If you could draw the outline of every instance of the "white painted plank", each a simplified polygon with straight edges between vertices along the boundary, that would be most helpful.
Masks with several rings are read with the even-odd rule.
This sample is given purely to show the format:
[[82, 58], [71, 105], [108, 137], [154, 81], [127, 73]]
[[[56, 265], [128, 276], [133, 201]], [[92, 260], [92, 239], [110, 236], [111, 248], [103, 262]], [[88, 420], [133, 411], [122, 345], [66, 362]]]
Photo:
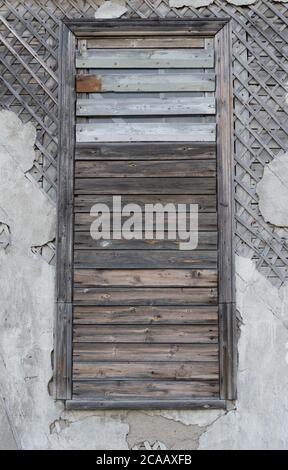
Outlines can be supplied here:
[[95, 123], [91, 124], [78, 124], [76, 127], [76, 138], [77, 142], [150, 142], [154, 141], [159, 142], [164, 141], [175, 142], [179, 141], [184, 142], [190, 142], [194, 141], [203, 142], [214, 142], [216, 137], [216, 125], [204, 123], [195, 124], [177, 123], [112, 123], [107, 125], [106, 123]]
[[77, 78], [78, 83], [84, 80], [84, 83], [89, 80], [91, 88], [88, 90], [91, 92], [172, 92], [192, 92], [197, 91], [202, 92], [211, 91], [215, 91], [215, 76], [213, 73], [209, 74], [190, 73], [182, 74], [177, 74], [169, 73], [161, 75], [157, 74], [113, 74], [105, 75], [104, 73], [95, 75], [79, 76]]
[[195, 49], [182, 50], [184, 49], [174, 50], [156, 49], [152, 50], [140, 49], [129, 50], [109, 49], [104, 50], [100, 49], [89, 51], [84, 55], [77, 55], [76, 62], [76, 68], [146, 68], [212, 68], [214, 65], [214, 54], [213, 50]]
[[158, 98], [136, 98], [122, 99], [120, 94], [120, 98], [114, 99], [77, 99], [77, 116], [121, 116], [154, 115], [208, 115], [215, 114], [215, 99], [211, 97], [194, 97], [176, 98], [172, 97]]

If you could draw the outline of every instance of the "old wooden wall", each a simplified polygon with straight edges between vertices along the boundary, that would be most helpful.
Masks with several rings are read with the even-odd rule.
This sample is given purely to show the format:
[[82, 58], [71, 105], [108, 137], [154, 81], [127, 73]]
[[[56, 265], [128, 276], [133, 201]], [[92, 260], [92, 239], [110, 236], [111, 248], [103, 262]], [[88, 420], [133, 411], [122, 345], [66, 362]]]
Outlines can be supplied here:
[[[255, 187], [262, 177], [264, 166], [288, 147], [288, 129], [286, 116], [287, 44], [288, 4], [263, 0], [246, 7], [230, 5], [224, 0], [217, 0], [208, 7], [197, 9], [186, 7], [178, 9], [169, 7], [169, 0], [128, 0], [126, 17], [150, 18], [213, 17], [231, 17], [233, 28], [234, 112], [235, 127], [236, 252], [243, 255], [250, 255], [255, 259], [258, 269], [274, 283], [280, 286], [288, 277], [287, 229], [280, 234], [277, 229], [264, 221], [258, 209], [258, 198]], [[41, 188], [55, 201], [56, 197], [58, 130], [58, 62], [59, 20], [63, 18], [93, 17], [99, 2], [92, 0], [81, 1], [67, 0], [58, 1], [52, 0], [38, 1], [0, 0], [0, 42], [0, 71], [1, 77], [0, 99], [2, 107], [15, 111], [24, 122], [32, 121], [37, 128], [36, 157], [30, 176], [36, 180]], [[51, 261], [53, 262], [53, 246], [51, 245]]]

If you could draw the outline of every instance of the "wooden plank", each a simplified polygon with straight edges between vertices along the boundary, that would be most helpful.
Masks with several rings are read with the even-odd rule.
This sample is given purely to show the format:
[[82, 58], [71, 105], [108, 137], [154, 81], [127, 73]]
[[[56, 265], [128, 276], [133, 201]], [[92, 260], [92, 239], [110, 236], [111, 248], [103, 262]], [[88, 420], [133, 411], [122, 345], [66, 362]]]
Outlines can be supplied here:
[[217, 287], [217, 270], [159, 270], [155, 269], [139, 270], [94, 270], [84, 269], [84, 270], [74, 270], [74, 285], [78, 287], [118, 286], [129, 287], [127, 286], [142, 287], [154, 286], [163, 287], [175, 286], [182, 287]]
[[210, 305], [215, 305], [217, 302], [217, 289], [213, 288], [199, 287], [181, 287], [183, 288], [175, 287], [163, 288], [131, 287], [127, 288], [121, 287], [74, 287], [74, 304], [83, 305], [105, 305], [109, 306], [114, 305], [152, 305], [195, 305], [199, 304]]
[[106, 400], [127, 399], [147, 399], [152, 398], [156, 399], [175, 398], [181, 400], [185, 398], [190, 399], [194, 397], [219, 397], [219, 385], [217, 381], [143, 381], [122, 380], [114, 381], [99, 380], [94, 382], [90, 381], [74, 381], [73, 386], [73, 398], [89, 398]]
[[123, 143], [94, 143], [90, 144], [80, 143], [76, 143], [75, 160], [132, 160], [159, 160], [192, 159], [205, 159], [215, 158], [216, 154], [216, 147], [215, 143], [191, 142], [187, 143], [131, 143], [127, 144]]
[[133, 340], [133, 343], [195, 343], [217, 343], [218, 339], [218, 325], [159, 325], [123, 325], [125, 326], [117, 325], [99, 325], [95, 326], [91, 325], [76, 325], [73, 330], [73, 341], [79, 343], [87, 342], [90, 343], [129, 343]]
[[192, 73], [179, 74], [173, 73], [165, 73], [165, 81], [163, 74], [158, 74], [154, 73], [148, 74], [139, 74], [134, 73], [120, 74], [114, 73], [106, 74], [103, 72], [100, 74], [90, 74], [88, 75], [80, 74], [76, 76], [76, 89], [78, 93], [117, 92], [181, 92], [197, 91], [201, 92], [208, 91], [215, 92], [215, 75], [212, 73], [208, 74]]
[[115, 69], [119, 68], [124, 69], [131, 69], [141, 68], [145, 69], [156, 68], [214, 68], [214, 50], [206, 50], [202, 48], [189, 50], [183, 49], [176, 50], [172, 49], [156, 49], [148, 50], [142, 49], [122, 50], [118, 49], [94, 50], [88, 50], [85, 55], [78, 54], [76, 57], [76, 68], [84, 69], [85, 68], [92, 69], [94, 68]]
[[[157, 240], [155, 239], [151, 240], [141, 239], [140, 233], [135, 235], [140, 239], [125, 240], [126, 239], [114, 240], [112, 234], [110, 240], [103, 239], [95, 240], [91, 237], [90, 231], [88, 232], [74, 232], [74, 249], [77, 250], [81, 249], [110, 250], [179, 250], [180, 246], [181, 240]], [[217, 232], [198, 232], [198, 239], [197, 250], [217, 250]]]
[[[204, 231], [217, 231], [217, 213], [202, 213], [204, 212], [198, 214], [198, 226], [199, 230]], [[74, 227], [75, 231], [82, 231], [89, 232], [91, 228], [91, 224], [96, 220], [99, 214], [92, 215], [80, 212], [75, 214], [75, 223]], [[150, 212], [151, 219], [153, 215], [153, 220], [145, 220], [145, 213], [142, 214], [142, 224], [143, 230], [153, 230], [155, 231], [157, 226], [157, 221], [155, 213]], [[186, 223], [189, 228], [190, 224], [190, 213], [184, 214], [177, 214], [177, 223]], [[110, 223], [110, 227], [112, 227], [113, 219], [113, 213], [109, 214], [102, 214], [101, 219], [103, 223]], [[168, 216], [167, 211], [164, 215], [164, 230], [167, 231], [168, 229]], [[120, 218], [123, 224], [128, 218], [128, 216], [122, 216], [118, 218]], [[144, 238], [144, 234], [143, 237], [140, 238]]]
[[80, 343], [75, 341], [73, 347], [74, 361], [130, 361], [132, 357], [136, 361], [154, 361], [156, 357], [158, 361], [168, 361], [172, 363], [176, 361], [187, 362], [193, 361], [208, 362], [215, 361], [217, 364], [219, 360], [219, 349], [217, 343], [202, 344], [168, 343], [152, 344], [154, 343], [138, 343], [136, 348], [134, 342], [126, 343]]
[[136, 362], [130, 361], [128, 362], [106, 362], [102, 363], [80, 362], [74, 362], [73, 367], [73, 380], [91, 380], [100, 379], [104, 380], [131, 379], [170, 380], [217, 380], [219, 376], [219, 368], [217, 363], [213, 362], [185, 362], [187, 363], [176, 362], [172, 363], [168, 362]]
[[[169, 307], [152, 307], [134, 306], [130, 307], [120, 306], [109, 307], [85, 306], [74, 306], [73, 317], [73, 321], [75, 325], [80, 324], [84, 325], [113, 324], [131, 324], [132, 319], [135, 324], [203, 324], [207, 323], [212, 324], [218, 324], [218, 306], [207, 306], [181, 307], [177, 306]], [[98, 360], [104, 360], [103, 358]]]
[[216, 138], [216, 128], [215, 124], [199, 123], [200, 124], [174, 123], [113, 123], [109, 124], [105, 123], [76, 124], [76, 140], [79, 142], [91, 142], [95, 141], [104, 142], [111, 141], [115, 142], [144, 141], [186, 141], [198, 141], [213, 142]]
[[121, 94], [117, 99], [113, 98], [105, 99], [77, 99], [76, 114], [78, 116], [127, 116], [160, 115], [211, 115], [215, 114], [215, 99], [211, 97], [203, 98], [192, 97], [178, 98], [169, 97], [159, 98], [121, 98]]
[[188, 36], [214, 36], [229, 20], [225, 18], [223, 19], [208, 18], [202, 19], [197, 18], [196, 20], [190, 19], [164, 19], [160, 18], [154, 19], [134, 19], [99, 20], [79, 19], [64, 19], [64, 22], [77, 37], [102, 37], [106, 36], [110, 37], [125, 36], [123, 37], [136, 36], [169, 36], [173, 35]]
[[54, 369], [55, 396], [58, 400], [71, 398], [71, 316], [72, 282], [73, 234], [73, 185], [74, 177], [73, 173], [74, 137], [74, 107], [75, 101], [74, 78], [75, 74], [74, 67], [74, 60], [75, 38], [65, 25], [60, 26], [60, 50], [63, 56], [60, 66], [60, 99], [58, 165], [57, 217], [56, 266], [57, 279], [56, 284], [57, 308], [56, 315]]
[[119, 40], [119, 38], [111, 37], [96, 37], [87, 39], [87, 49], [104, 48], [102, 49], [111, 48], [121, 49], [132, 48], [143, 48], [147, 49], [152, 48], [171, 48], [169, 49], [178, 48], [200, 48], [204, 47], [204, 38], [200, 37], [186, 36], [188, 37], [170, 36], [166, 37], [156, 36], [145, 37], [133, 36], [131, 37], [124, 37]]
[[96, 194], [113, 194], [117, 195], [130, 194], [167, 194], [168, 189], [170, 194], [202, 194], [206, 195], [211, 194], [216, 194], [216, 178], [183, 178], [169, 178], [169, 187], [168, 184], [167, 178], [162, 178], [157, 178], [113, 178], [109, 179], [105, 178], [87, 178], [89, 179], [79, 178], [75, 178], [75, 194], [87, 194], [91, 195]]
[[217, 265], [217, 251], [185, 251], [181, 250], [175, 251], [157, 251], [141, 250], [137, 251], [131, 250], [104, 251], [96, 250], [80, 250], [75, 252], [74, 257], [75, 267], [80, 268], [100, 268], [104, 269], [111, 268], [115, 269], [146, 268], [161, 268], [166, 269], [178, 268], [215, 269]]
[[234, 192], [233, 129], [233, 96], [231, 50], [231, 27], [229, 22], [218, 34], [215, 39], [216, 55], [221, 59], [217, 61], [216, 71], [217, 75], [217, 86], [218, 106], [217, 115], [218, 137], [217, 142], [219, 159], [218, 160], [218, 191], [219, 223], [219, 277], [220, 327], [220, 378], [221, 398], [232, 400], [236, 399], [236, 387], [237, 351], [236, 328], [235, 296], [234, 235], [235, 230], [234, 211]]
[[67, 400], [64, 407], [68, 410], [93, 410], [106, 409], [110, 410], [121, 409], [121, 410], [125, 409], [130, 410], [135, 409], [141, 410], [145, 409], [149, 410], [154, 409], [158, 410], [160, 409], [169, 409], [173, 410], [177, 409], [200, 410], [226, 409], [226, 401], [215, 398], [213, 399], [190, 399], [192, 398], [184, 399], [167, 399], [155, 400], [151, 399], [145, 400], [138, 399], [120, 400], [94, 400], [76, 399], [75, 396], [73, 400]]
[[75, 168], [75, 176], [80, 178], [113, 177], [186, 177], [216, 177], [216, 159], [210, 160], [183, 160], [141, 161], [104, 161], [76, 161]]
[[[129, 203], [137, 204], [143, 207], [146, 204], [154, 204], [159, 203], [164, 205], [169, 203], [178, 204], [198, 204], [198, 212], [216, 212], [216, 200], [215, 196], [207, 195], [175, 195], [167, 194], [165, 195], [132, 195], [134, 196], [125, 195], [121, 196], [122, 205], [131, 204]], [[92, 206], [98, 203], [106, 204], [111, 212], [113, 209], [113, 199], [111, 195], [103, 195], [99, 196], [95, 195], [77, 195], [74, 199], [74, 208], [75, 212], [90, 212]]]

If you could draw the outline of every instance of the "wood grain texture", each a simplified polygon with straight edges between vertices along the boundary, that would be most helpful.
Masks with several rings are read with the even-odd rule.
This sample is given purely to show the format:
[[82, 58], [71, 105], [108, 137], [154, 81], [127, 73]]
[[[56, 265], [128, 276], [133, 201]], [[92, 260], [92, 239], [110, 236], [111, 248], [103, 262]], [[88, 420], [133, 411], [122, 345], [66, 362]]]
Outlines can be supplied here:
[[[75, 223], [74, 227], [75, 231], [84, 231], [89, 232], [91, 227], [92, 222], [96, 220], [99, 214], [96, 210], [95, 213], [92, 215], [85, 213], [75, 213]], [[217, 213], [207, 213], [203, 212], [198, 214], [198, 226], [199, 230], [204, 231], [217, 231]], [[155, 213], [150, 212], [147, 217], [142, 212], [142, 218], [140, 215], [139, 220], [142, 220], [142, 226], [144, 230], [144, 223], [145, 225], [145, 230], [155, 230], [157, 226], [157, 222], [161, 219], [161, 217], [157, 219]], [[190, 226], [190, 213], [185, 214], [177, 214], [177, 223], [186, 223], [189, 228]], [[103, 223], [110, 223], [110, 227], [112, 228], [113, 220], [113, 213], [109, 214], [102, 214], [101, 219]], [[168, 214], [167, 211], [164, 215], [164, 231], [168, 231]], [[128, 216], [121, 216], [122, 223], [128, 219]]]
[[215, 114], [215, 99], [211, 97], [203, 98], [199, 98], [195, 97], [191, 98], [188, 97], [182, 98], [165, 97], [161, 98], [121, 98], [121, 94], [119, 98], [99, 99], [77, 99], [76, 116], [128, 116], [161, 115], [211, 115]]
[[219, 385], [218, 381], [159, 381], [124, 380], [112, 381], [99, 380], [97, 381], [73, 381], [73, 398], [82, 398], [104, 399], [108, 401], [118, 399], [131, 399], [148, 398], [155, 399], [176, 398], [180, 400], [185, 398], [188, 399], [199, 397], [219, 397]]
[[119, 68], [124, 69], [135, 69], [141, 68], [145, 69], [154, 68], [212, 68], [214, 65], [214, 51], [209, 49], [194, 49], [190, 50], [180, 49], [181, 50], [157, 49], [147, 50], [143, 49], [121, 50], [117, 49], [93, 50], [88, 50], [85, 55], [78, 54], [76, 57], [76, 68], [85, 69], [83, 68], [92, 69], [94, 68], [115, 69]]
[[[158, 177], [158, 178], [93, 178], [75, 178], [75, 194], [86, 194], [90, 195], [97, 194], [112, 194], [116, 195], [135, 194], [167, 194], [168, 189], [167, 184], [167, 178]], [[184, 177], [176, 178], [172, 176], [169, 180], [169, 191], [170, 195], [175, 194], [195, 194], [203, 195], [216, 194], [216, 178], [196, 178], [192, 177], [188, 178]]]
[[195, 141], [214, 142], [216, 138], [216, 128], [215, 124], [199, 123], [200, 124], [174, 123], [111, 123], [108, 127], [106, 123], [102, 123], [76, 124], [76, 138], [77, 142], [92, 142], [94, 141], [105, 142], [109, 141], [114, 142], [157, 141]]
[[121, 410], [144, 410], [142, 409], [150, 410], [154, 409], [159, 410], [159, 406], [162, 409], [169, 409], [173, 410], [177, 409], [184, 410], [182, 409], [193, 410], [215, 410], [226, 409], [226, 401], [217, 398], [205, 399], [190, 399], [192, 398], [184, 399], [161, 399], [161, 403], [158, 399], [135, 399], [107, 400], [92, 400], [78, 399], [74, 397], [74, 399], [66, 401], [65, 406], [67, 410], [97, 410], [101, 409], [114, 410], [120, 409]]
[[124, 269], [137, 268], [159, 268], [167, 269], [178, 268], [215, 269], [217, 265], [217, 251], [206, 251], [202, 250], [186, 251], [176, 251], [130, 250], [119, 250], [115, 251], [111, 250], [103, 251], [95, 250], [83, 250], [75, 251], [74, 257], [75, 267], [80, 268]]
[[185, 362], [187, 363], [176, 362], [172, 363], [168, 362], [136, 362], [130, 361], [128, 362], [114, 362], [92, 363], [74, 362], [73, 369], [73, 380], [92, 380], [99, 379], [103, 380], [132, 379], [173, 380], [217, 380], [219, 376], [219, 368], [217, 362]]
[[142, 142], [134, 143], [88, 143], [90, 144], [80, 143], [76, 143], [75, 158], [77, 160], [151, 160], [186, 159], [205, 159], [215, 158], [216, 154], [216, 143], [206, 143], [198, 142], [180, 143], [140, 143]]
[[113, 73], [108, 75], [103, 72], [100, 74], [79, 74], [76, 78], [76, 90], [78, 93], [119, 92], [177, 92], [187, 92], [196, 91], [203, 92], [208, 91], [213, 92], [215, 89], [215, 75], [212, 73], [208, 74], [192, 73], [179, 74], [173, 73], [165, 73], [165, 80], [162, 75], [153, 73], [149, 74], [133, 73], [121, 74]]
[[72, 295], [73, 225], [73, 184], [74, 176], [73, 172], [74, 144], [74, 106], [75, 100], [74, 77], [74, 60], [75, 38], [65, 25], [60, 26], [60, 51], [64, 57], [60, 67], [60, 101], [58, 163], [57, 222], [56, 257], [56, 271], [57, 275], [56, 286], [57, 308], [56, 313], [55, 334], [54, 374], [55, 398], [60, 399], [71, 399], [71, 392], [72, 354], [71, 350], [72, 342], [72, 309], [71, 305]]
[[217, 343], [212, 343], [206, 344], [202, 343], [198, 344], [172, 343], [137, 343], [137, 348], [133, 342], [133, 338], [130, 338], [130, 342], [126, 343], [81, 343], [74, 340], [73, 351], [75, 361], [130, 361], [132, 357], [136, 361], [149, 361], [153, 362], [157, 357], [157, 361], [182, 362], [210, 362], [212, 361], [218, 363], [219, 359], [219, 348]]
[[87, 178], [104, 177], [108, 178], [119, 177], [149, 177], [153, 178], [158, 177], [216, 177], [216, 159], [206, 160], [194, 160], [188, 161], [175, 160], [149, 161], [115, 161], [111, 162], [103, 161], [76, 161], [75, 168], [75, 176], [79, 178]]
[[91, 325], [75, 325], [73, 332], [73, 341], [79, 343], [83, 342], [94, 343], [131, 343], [185, 343], [217, 343], [218, 339], [218, 326], [214, 325], [148, 325], [143, 326], [139, 325], [127, 325], [123, 326], [119, 325], [99, 325], [95, 326]]
[[[91, 237], [90, 231], [76, 231], [74, 234], [74, 249], [77, 250], [85, 249], [102, 250], [166, 250], [171, 251], [175, 250], [179, 251], [181, 242], [179, 238], [175, 240], [155, 240], [157, 239], [150, 240], [142, 239], [142, 233], [136, 234], [137, 239], [127, 240], [124, 239], [120, 240], [114, 240], [112, 234], [110, 240], [105, 239], [95, 240]], [[212, 231], [210, 232], [198, 232], [198, 239], [197, 250], [217, 250], [217, 232]]]
[[103, 48], [104, 49], [108, 48], [125, 49], [143, 48], [147, 49], [154, 48], [171, 48], [169, 49], [178, 48], [204, 48], [204, 38], [200, 37], [186, 36], [188, 37], [168, 36], [169, 37], [153, 36], [148, 37], [146, 36], [133, 36], [131, 37], [121, 38], [121, 39], [113, 37], [105, 37], [91, 38], [87, 39], [87, 49]]
[[102, 325], [115, 324], [131, 324], [132, 320], [136, 324], [203, 324], [207, 323], [212, 324], [218, 324], [218, 306], [199, 306], [185, 307], [175, 306], [171, 307], [163, 306], [156, 307], [146, 306], [115, 306], [111, 307], [83, 306], [74, 306], [73, 315], [73, 320], [74, 324], [91, 325], [104, 324]]
[[[198, 204], [198, 212], [216, 212], [216, 199], [214, 195], [173, 195], [169, 194], [161, 195], [146, 195], [139, 194], [131, 196], [127, 195], [122, 195], [121, 198], [122, 205], [130, 204], [131, 203], [140, 205], [142, 207], [146, 204], [155, 204], [159, 203], [164, 205], [169, 203], [178, 204]], [[113, 210], [113, 199], [111, 195], [77, 195], [74, 199], [74, 212], [90, 212], [92, 206], [98, 203], [105, 204], [107, 205], [110, 211]], [[170, 187], [166, 189], [170, 192]]]
[[74, 270], [74, 285], [77, 287], [117, 286], [128, 287], [152, 287], [156, 286], [161, 287], [216, 287], [217, 283], [217, 270], [162, 270], [152, 269], [142, 270], [92, 270], [87, 269], [83, 270]]

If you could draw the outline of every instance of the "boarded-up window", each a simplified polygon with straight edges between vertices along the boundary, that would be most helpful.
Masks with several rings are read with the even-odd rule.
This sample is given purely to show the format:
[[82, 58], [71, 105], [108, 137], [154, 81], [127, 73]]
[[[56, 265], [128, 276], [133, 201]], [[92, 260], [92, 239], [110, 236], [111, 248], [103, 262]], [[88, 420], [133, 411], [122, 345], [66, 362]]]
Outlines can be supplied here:
[[233, 178], [230, 51], [229, 23], [225, 21], [118, 21], [112, 22], [69, 22], [62, 26], [61, 126], [60, 130], [57, 281], [58, 305], [56, 328], [55, 379], [57, 398], [66, 399], [69, 408], [158, 407], [224, 407], [226, 399], [235, 399], [233, 252], [232, 182]]

